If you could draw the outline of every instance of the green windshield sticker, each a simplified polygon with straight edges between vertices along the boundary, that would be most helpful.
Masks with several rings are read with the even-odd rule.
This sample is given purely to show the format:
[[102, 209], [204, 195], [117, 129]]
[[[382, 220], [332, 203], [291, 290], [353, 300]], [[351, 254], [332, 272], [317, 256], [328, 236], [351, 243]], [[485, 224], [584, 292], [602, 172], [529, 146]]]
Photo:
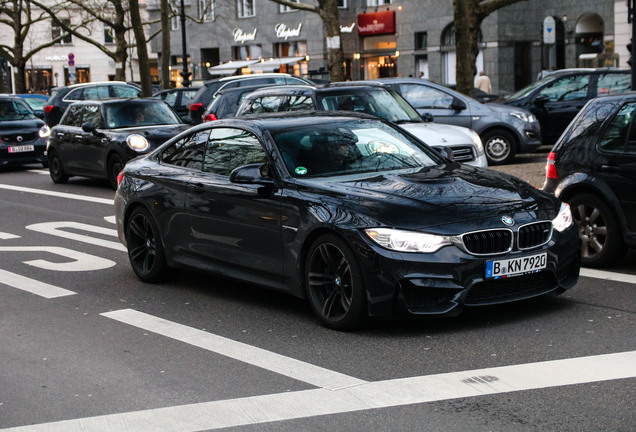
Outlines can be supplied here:
[[298, 175], [303, 175], [307, 174], [307, 169], [304, 167], [299, 167], [295, 168], [295, 173]]

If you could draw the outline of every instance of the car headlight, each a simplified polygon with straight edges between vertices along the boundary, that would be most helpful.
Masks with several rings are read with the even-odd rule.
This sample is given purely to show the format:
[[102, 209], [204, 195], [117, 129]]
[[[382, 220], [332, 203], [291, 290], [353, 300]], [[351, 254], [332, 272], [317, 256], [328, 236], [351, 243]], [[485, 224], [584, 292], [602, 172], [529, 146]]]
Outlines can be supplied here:
[[138, 152], [142, 152], [147, 150], [150, 146], [146, 138], [140, 135], [136, 134], [130, 134], [126, 139], [127, 145], [132, 149]]
[[525, 122], [532, 123], [536, 121], [536, 117], [532, 114], [519, 111], [514, 111], [516, 112], [511, 112], [510, 115]]
[[386, 228], [373, 228], [364, 230], [367, 236], [380, 246], [395, 251], [406, 252], [433, 253], [443, 247], [451, 244], [450, 237], [401, 230]]
[[42, 126], [39, 131], [39, 136], [42, 138], [50, 137], [51, 131], [50, 127], [46, 124]]
[[472, 139], [477, 149], [479, 155], [481, 155], [485, 153], [485, 152], [482, 141], [479, 135], [473, 130], [471, 130], [472, 134]]
[[560, 232], [564, 231], [568, 228], [573, 225], [573, 219], [570, 207], [567, 203], [562, 203], [560, 210], [556, 218], [552, 220], [552, 224], [554, 229]]

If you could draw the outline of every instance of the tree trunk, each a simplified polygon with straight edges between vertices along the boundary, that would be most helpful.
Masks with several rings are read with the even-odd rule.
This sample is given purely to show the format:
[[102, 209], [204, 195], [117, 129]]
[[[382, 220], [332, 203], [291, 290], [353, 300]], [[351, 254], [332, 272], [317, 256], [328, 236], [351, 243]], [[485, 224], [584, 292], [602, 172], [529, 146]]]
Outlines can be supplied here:
[[161, 30], [162, 34], [161, 45], [161, 81], [162, 89], [169, 89], [171, 85], [170, 60], [171, 55], [170, 38], [170, 12], [168, 0], [161, 0]]
[[142, 93], [143, 98], [152, 96], [152, 86], [147, 48], [147, 43], [143, 28], [139, 10], [139, 4], [138, 0], [129, 0], [130, 8], [130, 17], [136, 42], [136, 46], [139, 64], [139, 70]]
[[341, 43], [340, 34], [340, 24], [339, 19], [338, 4], [337, 0], [318, 0], [319, 6], [319, 13], [322, 19], [325, 32], [327, 37], [328, 57], [328, 66], [330, 74], [330, 78], [332, 82], [340, 82], [345, 80], [344, 65], [344, 51]]
[[474, 1], [470, 0], [455, 0], [454, 4], [456, 48], [456, 87], [458, 91], [471, 97], [473, 96], [474, 78], [477, 73], [476, 66], [476, 60], [479, 52], [478, 39], [481, 22], [472, 7]]

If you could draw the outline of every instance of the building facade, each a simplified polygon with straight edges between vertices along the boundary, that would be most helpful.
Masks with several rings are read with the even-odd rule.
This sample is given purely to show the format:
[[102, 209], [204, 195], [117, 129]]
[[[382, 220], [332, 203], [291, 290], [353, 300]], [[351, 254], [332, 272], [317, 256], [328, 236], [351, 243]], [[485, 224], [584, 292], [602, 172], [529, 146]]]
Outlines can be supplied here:
[[[485, 19], [481, 29], [480, 52], [477, 62], [478, 71], [483, 69], [491, 78], [495, 92], [511, 92], [533, 82], [541, 70], [607, 64], [626, 68], [627, 53], [625, 46], [629, 38], [625, 0], [531, 0], [518, 3], [501, 9]], [[220, 75], [263, 72], [277, 70], [315, 78], [327, 79], [327, 40], [318, 14], [287, 8], [268, 0], [184, 0], [187, 15], [199, 18], [199, 22], [186, 21], [187, 54], [195, 82]], [[341, 41], [345, 54], [346, 75], [351, 80], [391, 76], [423, 76], [437, 82], [451, 84], [455, 83], [455, 47], [452, 0], [339, 0]], [[180, 79], [182, 47], [180, 21], [174, 19], [171, 40], [173, 79], [178, 83]], [[151, 0], [148, 5], [150, 17], [159, 18], [159, 0]], [[544, 40], [547, 18], [554, 40]], [[160, 54], [159, 41], [152, 41], [152, 50]], [[178, 0], [173, 7], [179, 8]]]

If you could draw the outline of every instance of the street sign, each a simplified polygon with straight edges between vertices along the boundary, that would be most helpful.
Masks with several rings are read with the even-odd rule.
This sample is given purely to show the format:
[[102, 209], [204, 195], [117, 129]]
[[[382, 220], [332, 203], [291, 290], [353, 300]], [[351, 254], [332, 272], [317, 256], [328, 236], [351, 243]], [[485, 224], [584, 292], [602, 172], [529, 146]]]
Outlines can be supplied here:
[[555, 28], [556, 26], [555, 19], [551, 16], [546, 16], [543, 22], [543, 44], [556, 44], [556, 32]]
[[75, 64], [74, 59], [74, 55], [73, 53], [69, 53], [67, 56], [68, 60], [68, 65], [70, 66], [74, 66]]

